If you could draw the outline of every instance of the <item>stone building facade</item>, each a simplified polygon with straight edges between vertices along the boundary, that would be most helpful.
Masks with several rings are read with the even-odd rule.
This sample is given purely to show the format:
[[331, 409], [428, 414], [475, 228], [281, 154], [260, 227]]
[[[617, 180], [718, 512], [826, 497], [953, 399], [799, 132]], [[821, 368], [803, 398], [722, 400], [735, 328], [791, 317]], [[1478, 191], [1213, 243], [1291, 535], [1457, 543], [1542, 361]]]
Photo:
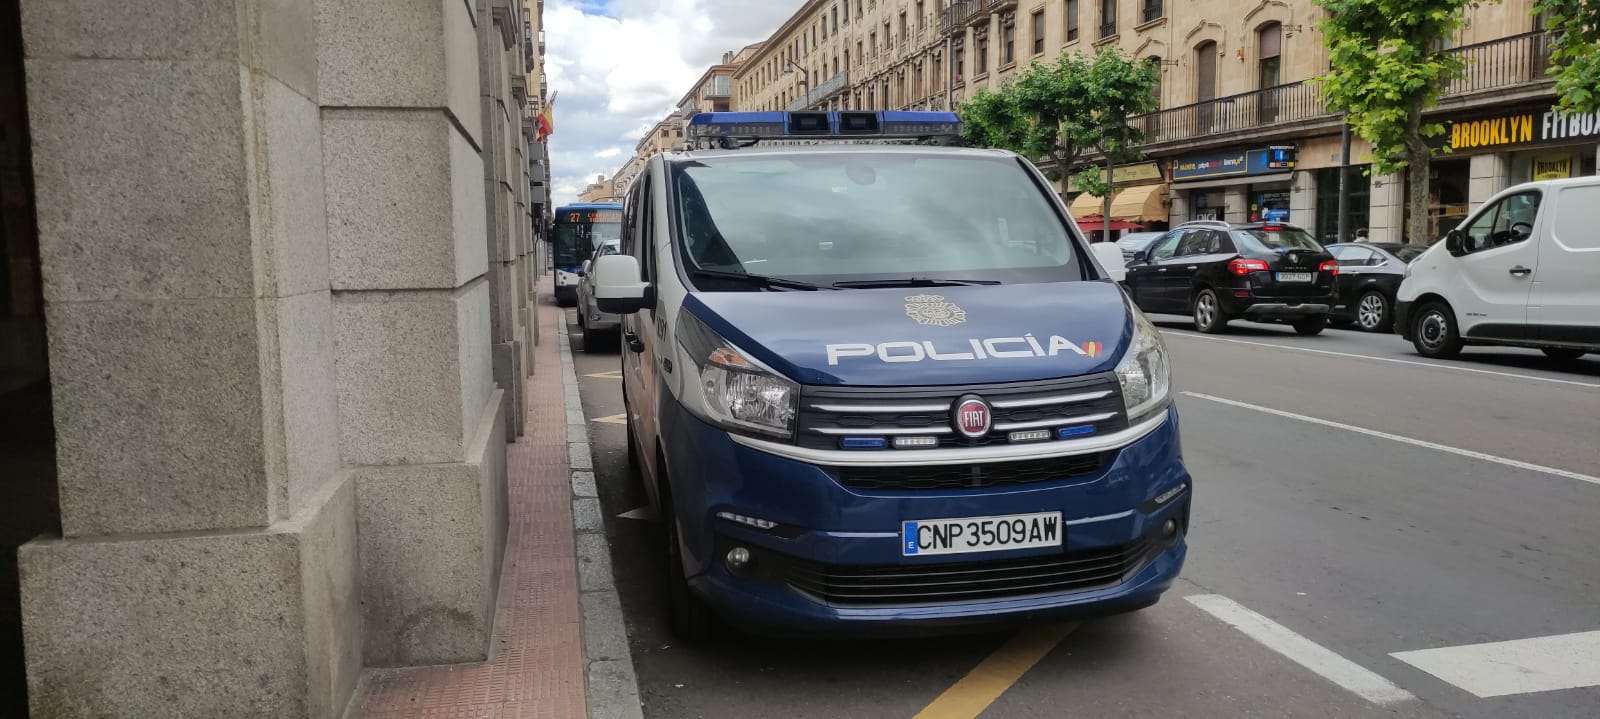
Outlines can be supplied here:
[[[25, 82], [0, 88], [26, 112], [26, 142], [34, 222], [7, 224], [7, 255], [37, 262], [15, 294], [36, 297], [36, 323], [6, 323], [0, 343], [37, 341], [47, 357], [21, 385], [46, 388], [28, 430], [54, 445], [21, 479], [0, 479], [0, 505], [35, 507], [17, 553], [17, 607], [0, 604], [0, 628], [21, 625], [22, 646], [0, 631], [0, 657], [26, 656], [26, 701], [37, 717], [116, 716], [340, 717], [364, 668], [475, 661], [487, 655], [506, 531], [506, 443], [525, 432], [522, 402], [532, 364], [536, 218], [543, 212], [534, 174], [547, 159], [526, 115], [543, 98], [540, 0], [146, 2], [134, 13], [117, 4], [22, 0], [4, 55], [25, 70]], [[13, 382], [0, 387], [6, 415], [20, 399]], [[14, 676], [3, 676], [0, 695], [21, 696]]]
[[[1064, 52], [1090, 53], [1111, 47], [1161, 67], [1160, 112], [1133, 120], [1146, 132], [1145, 160], [1116, 173], [1127, 196], [1116, 199], [1113, 215], [1155, 228], [1196, 218], [1282, 219], [1303, 225], [1325, 240], [1335, 240], [1337, 186], [1343, 158], [1339, 117], [1327, 111], [1311, 78], [1329, 69], [1324, 39], [1316, 27], [1325, 11], [1306, 0], [809, 0], [733, 75], [733, 107], [744, 110], [956, 108], [980, 89], [1001, 87], [1032, 62], [1050, 60]], [[1430, 186], [1431, 237], [1404, 239], [1404, 177], [1368, 177], [1369, 149], [1353, 141], [1347, 177], [1353, 193], [1351, 230], [1368, 227], [1374, 240], [1429, 242], [1497, 190], [1531, 178], [1593, 173], [1600, 130], [1592, 119], [1550, 115], [1549, 43], [1529, 0], [1508, 0], [1470, 8], [1465, 25], [1447, 45], [1466, 62], [1466, 74], [1451, 83], [1432, 118], [1466, 130], [1440, 159]], [[1539, 132], [1503, 141], [1473, 140], [1475, 129], [1525, 121]], [[1100, 214], [1100, 202], [1084, 197], [1074, 215]], [[1077, 200], [1075, 189], [1066, 184], [1063, 194]]]

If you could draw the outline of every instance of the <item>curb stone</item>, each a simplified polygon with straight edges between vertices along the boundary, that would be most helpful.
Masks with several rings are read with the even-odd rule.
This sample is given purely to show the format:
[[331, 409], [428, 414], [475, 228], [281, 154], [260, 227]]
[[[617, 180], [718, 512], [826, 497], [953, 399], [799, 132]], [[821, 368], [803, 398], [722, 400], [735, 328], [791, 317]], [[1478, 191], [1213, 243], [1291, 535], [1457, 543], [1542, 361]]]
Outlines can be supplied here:
[[565, 390], [566, 435], [580, 583], [580, 602], [586, 684], [586, 703], [590, 719], [643, 719], [638, 680], [631, 657], [619, 596], [617, 592], [596, 489], [587, 420], [584, 416], [571, 351], [569, 328], [563, 312], [558, 340]]

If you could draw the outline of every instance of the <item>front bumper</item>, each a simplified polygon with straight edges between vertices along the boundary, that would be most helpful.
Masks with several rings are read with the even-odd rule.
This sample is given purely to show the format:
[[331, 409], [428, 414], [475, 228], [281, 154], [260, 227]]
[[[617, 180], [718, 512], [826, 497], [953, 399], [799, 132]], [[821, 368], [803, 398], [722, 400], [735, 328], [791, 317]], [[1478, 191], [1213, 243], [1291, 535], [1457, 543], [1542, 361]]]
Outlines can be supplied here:
[[[1185, 559], [1191, 483], [1182, 460], [1175, 409], [1151, 433], [1108, 455], [1098, 472], [1071, 479], [975, 489], [941, 490], [857, 490], [842, 485], [835, 470], [780, 457], [732, 441], [727, 434], [674, 407], [663, 429], [690, 586], [732, 623], [758, 633], [848, 636], [852, 637], [956, 632], [1049, 619], [1101, 615], [1136, 609], [1154, 603], [1178, 575]], [[1062, 511], [1065, 546], [961, 555], [901, 556], [901, 521], [1020, 514], [1041, 511]], [[1028, 573], [1028, 567], [1057, 560], [1064, 562], [1100, 562], [1113, 570], [1087, 585], [1034, 584], [968, 597], [944, 588], [958, 583], [942, 580], [920, 584], [914, 596], [891, 592], [862, 601], [818, 595], [817, 577], [845, 577], [876, 572], [948, 575], [950, 570]], [[735, 574], [723, 559], [734, 546], [746, 548], [755, 560]], [[720, 511], [779, 523], [765, 531], [717, 517]], [[1174, 537], [1163, 537], [1161, 528], [1171, 518], [1179, 529]]]
[[1397, 301], [1394, 305], [1394, 321], [1393, 328], [1403, 339], [1410, 341], [1414, 339], [1411, 326], [1410, 317], [1413, 303], [1409, 301]]

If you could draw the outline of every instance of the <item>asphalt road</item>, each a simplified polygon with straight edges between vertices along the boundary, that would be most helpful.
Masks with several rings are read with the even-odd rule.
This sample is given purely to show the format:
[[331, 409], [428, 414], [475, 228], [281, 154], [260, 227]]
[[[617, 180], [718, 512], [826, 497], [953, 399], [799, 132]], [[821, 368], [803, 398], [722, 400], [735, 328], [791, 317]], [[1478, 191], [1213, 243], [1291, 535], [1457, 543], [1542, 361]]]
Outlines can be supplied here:
[[1600, 357], [1560, 367], [1534, 351], [1471, 349], [1457, 362], [1424, 361], [1399, 337], [1333, 330], [1302, 338], [1286, 327], [1240, 323], [1224, 337], [1196, 336], [1182, 318], [1157, 317], [1173, 355], [1185, 453], [1197, 486], [1189, 558], [1182, 578], [1158, 605], [1136, 614], [1032, 633], [873, 643], [811, 643], [736, 636], [709, 647], [683, 647], [665, 627], [659, 525], [635, 511], [647, 502], [627, 476], [615, 350], [575, 356], [586, 416], [591, 420], [597, 476], [646, 717], [1017, 717], [1521, 717], [1589, 719], [1600, 717]]

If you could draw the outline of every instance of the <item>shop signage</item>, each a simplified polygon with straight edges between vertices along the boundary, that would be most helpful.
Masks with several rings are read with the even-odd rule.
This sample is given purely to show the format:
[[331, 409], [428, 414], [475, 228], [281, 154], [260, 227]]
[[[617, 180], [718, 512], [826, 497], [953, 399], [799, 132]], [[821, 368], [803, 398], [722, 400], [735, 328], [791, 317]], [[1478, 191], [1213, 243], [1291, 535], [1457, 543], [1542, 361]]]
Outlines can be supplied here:
[[[1160, 167], [1155, 161], [1126, 165], [1113, 165], [1112, 180], [1113, 185], [1118, 185], [1157, 180], [1162, 178]], [[1068, 190], [1074, 192], [1083, 190], [1076, 185], [1075, 177], [1068, 180]]]
[[1483, 119], [1453, 121], [1447, 129], [1448, 145], [1451, 150], [1466, 150], [1558, 141], [1600, 138], [1600, 113], [1585, 113], [1571, 114], [1552, 109], [1546, 112], [1521, 112]]
[[1568, 178], [1572, 176], [1572, 158], [1568, 156], [1560, 156], [1558, 157], [1539, 157], [1534, 160], [1532, 176], [1534, 181]]
[[1173, 180], [1194, 180], [1277, 173], [1293, 170], [1296, 164], [1296, 146], [1286, 145], [1257, 150], [1247, 150], [1182, 157], [1174, 161]]

